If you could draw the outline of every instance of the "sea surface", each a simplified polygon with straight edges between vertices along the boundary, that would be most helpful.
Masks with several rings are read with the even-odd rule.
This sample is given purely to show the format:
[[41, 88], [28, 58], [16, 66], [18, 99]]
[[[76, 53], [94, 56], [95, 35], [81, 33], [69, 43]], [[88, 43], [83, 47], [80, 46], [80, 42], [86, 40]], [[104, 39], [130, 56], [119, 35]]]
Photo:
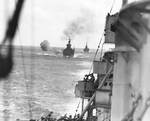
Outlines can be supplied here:
[[[74, 93], [74, 89], [75, 85], [78, 81], [83, 79], [85, 74], [88, 74], [92, 65], [92, 61], [94, 56], [94, 51], [88, 54], [84, 54], [81, 49], [76, 49], [74, 58], [64, 58], [62, 55], [62, 48], [52, 48], [46, 52], [42, 51], [39, 47], [15, 47], [15, 51], [13, 59], [14, 59], [14, 67], [8, 79], [0, 80], [0, 121], [16, 121], [16, 119], [27, 120], [31, 118], [35, 119], [39, 119], [43, 115], [49, 111], [53, 111], [54, 115], [58, 116], [66, 114], [68, 115], [70, 114], [74, 115], [81, 99], [75, 97]], [[82, 111], [78, 111], [79, 113]]]

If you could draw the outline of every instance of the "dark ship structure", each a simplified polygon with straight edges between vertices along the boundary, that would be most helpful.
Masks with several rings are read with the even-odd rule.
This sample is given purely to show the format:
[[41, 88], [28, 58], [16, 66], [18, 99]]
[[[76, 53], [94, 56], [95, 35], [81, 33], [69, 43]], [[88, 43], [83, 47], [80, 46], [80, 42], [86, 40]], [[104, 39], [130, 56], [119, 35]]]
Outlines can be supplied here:
[[86, 42], [86, 45], [84, 49], [83, 48], [84, 53], [89, 53], [89, 49]]
[[45, 40], [41, 42], [40, 45], [41, 49], [44, 51], [48, 51], [49, 47], [49, 42], [46, 40]]
[[69, 58], [74, 56], [75, 49], [72, 49], [71, 46], [71, 42], [70, 37], [67, 45], [67, 46], [63, 51], [63, 56], [65, 57], [69, 57]]

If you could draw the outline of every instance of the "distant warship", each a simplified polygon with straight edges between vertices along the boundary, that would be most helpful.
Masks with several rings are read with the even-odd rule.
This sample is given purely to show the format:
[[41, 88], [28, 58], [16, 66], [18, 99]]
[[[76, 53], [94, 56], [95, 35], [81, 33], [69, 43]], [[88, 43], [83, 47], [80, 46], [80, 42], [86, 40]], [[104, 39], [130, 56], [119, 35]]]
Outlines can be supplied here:
[[84, 53], [89, 53], [89, 49], [86, 42], [86, 45], [84, 49], [83, 48]]
[[63, 56], [66, 57], [73, 57], [74, 55], [75, 49], [72, 49], [71, 46], [71, 41], [70, 37], [67, 45], [67, 46], [63, 51]]
[[46, 40], [45, 40], [41, 42], [40, 45], [42, 50], [44, 51], [48, 51], [49, 47], [49, 42]]

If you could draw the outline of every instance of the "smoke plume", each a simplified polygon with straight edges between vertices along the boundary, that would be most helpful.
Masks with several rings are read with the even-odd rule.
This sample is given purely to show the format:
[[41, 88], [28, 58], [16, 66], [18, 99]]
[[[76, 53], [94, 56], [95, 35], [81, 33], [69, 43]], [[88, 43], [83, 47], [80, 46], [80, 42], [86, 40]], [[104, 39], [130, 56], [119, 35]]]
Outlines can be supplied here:
[[70, 22], [66, 28], [63, 32], [65, 38], [70, 38], [72, 39], [76, 37], [77, 36], [82, 35], [86, 35], [90, 34], [94, 32], [95, 25], [94, 24], [94, 18], [95, 16], [92, 12], [92, 11], [86, 9], [82, 9], [81, 11], [81, 15], [74, 20]]

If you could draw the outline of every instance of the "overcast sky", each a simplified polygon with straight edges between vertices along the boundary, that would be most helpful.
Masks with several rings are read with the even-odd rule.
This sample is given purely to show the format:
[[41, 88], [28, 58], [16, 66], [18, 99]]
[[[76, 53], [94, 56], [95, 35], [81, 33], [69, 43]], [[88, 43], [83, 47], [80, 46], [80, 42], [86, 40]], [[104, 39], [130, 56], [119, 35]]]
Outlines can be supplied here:
[[[26, 0], [22, 14], [18, 32], [15, 40], [15, 44], [18, 45], [26, 45], [39, 46], [41, 41], [45, 40], [49, 40], [50, 46], [54, 47], [55, 46], [64, 47], [67, 43], [67, 38], [68, 32], [71, 36], [72, 42], [72, 46], [76, 48], [77, 47], [84, 48], [86, 42], [88, 42], [88, 46], [91, 48], [97, 48], [99, 42], [99, 38], [100, 38], [103, 32], [105, 23], [105, 19], [107, 14], [110, 10], [113, 3], [113, 7], [112, 12], [113, 13], [117, 12], [121, 8], [122, 0]], [[6, 22], [5, 22], [7, 17], [11, 14], [13, 6], [14, 6], [15, 2], [15, 0], [2, 0], [4, 1], [0, 1], [0, 35], [0, 39], [2, 39]], [[129, 0], [129, 2], [133, 1], [135, 0]]]

